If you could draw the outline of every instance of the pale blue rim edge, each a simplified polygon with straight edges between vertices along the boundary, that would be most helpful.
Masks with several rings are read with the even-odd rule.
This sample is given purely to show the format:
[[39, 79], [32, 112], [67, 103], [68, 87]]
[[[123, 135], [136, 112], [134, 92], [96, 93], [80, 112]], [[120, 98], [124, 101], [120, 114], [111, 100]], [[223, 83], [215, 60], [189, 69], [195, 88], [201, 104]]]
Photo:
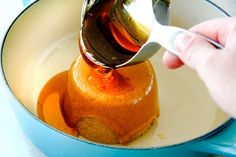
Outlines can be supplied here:
[[[3, 80], [5, 84], [8, 88], [7, 88], [10, 93], [19, 106], [33, 118], [37, 121], [43, 124], [48, 127], [48, 128], [53, 130], [58, 133], [63, 135], [74, 140], [88, 144], [111, 149], [126, 150], [136, 150], [138, 151], [158, 149], [164, 149], [171, 148], [183, 145], [187, 143], [190, 143], [195, 142], [199, 140], [204, 139], [213, 135], [221, 130], [230, 124], [233, 120], [233, 118], [230, 118], [223, 123], [223, 124], [209, 132], [196, 138], [179, 143], [166, 146], [157, 147], [139, 148], [132, 148], [115, 146], [102, 144], [88, 141], [84, 140], [78, 138], [67, 134], [54, 128], [41, 120], [29, 110], [25, 107], [22, 104], [15, 96], [13, 91], [11, 89], [6, 79], [3, 69], [3, 61], [2, 63], [3, 57], [3, 48], [8, 34], [11, 29], [20, 16], [32, 6], [40, 0], [36, 0], [24, 8], [24, 10], [16, 17], [7, 30], [4, 36], [3, 41], [1, 47], [1, 70], [0, 70], [2, 77], [3, 75]], [[231, 17], [231, 15], [226, 11], [222, 8], [210, 0], [204, 0], [214, 7], [220, 11], [226, 16]]]

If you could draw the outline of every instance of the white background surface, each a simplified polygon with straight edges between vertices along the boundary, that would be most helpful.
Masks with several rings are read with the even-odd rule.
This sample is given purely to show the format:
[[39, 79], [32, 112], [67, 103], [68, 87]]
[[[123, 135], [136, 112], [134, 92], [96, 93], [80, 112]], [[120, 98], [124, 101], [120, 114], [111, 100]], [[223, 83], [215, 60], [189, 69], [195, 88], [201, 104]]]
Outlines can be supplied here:
[[[44, 157], [45, 155], [38, 150], [24, 134], [21, 129], [9, 105], [11, 100], [7, 100], [4, 95], [6, 93], [3, 89], [3, 83], [0, 78], [0, 135], [0, 157]], [[23, 0], [0, 0], [0, 45], [2, 42], [2, 40], [7, 29], [14, 19], [24, 7], [23, 4]], [[236, 0], [214, 0], [215, 2], [226, 10], [232, 15], [236, 15]]]

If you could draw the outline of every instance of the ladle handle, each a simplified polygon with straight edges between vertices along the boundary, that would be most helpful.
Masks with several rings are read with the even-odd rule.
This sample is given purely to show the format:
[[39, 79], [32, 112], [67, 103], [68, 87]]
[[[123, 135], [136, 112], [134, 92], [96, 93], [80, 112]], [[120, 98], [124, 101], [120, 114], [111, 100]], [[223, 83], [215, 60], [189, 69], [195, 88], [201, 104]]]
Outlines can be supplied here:
[[214, 40], [209, 38], [209, 37], [199, 34], [195, 33], [197, 35], [206, 40], [214, 46], [219, 49], [223, 49], [224, 47], [224, 46]]
[[175, 40], [178, 35], [182, 33], [187, 33], [192, 35], [196, 35], [205, 40], [206, 40], [217, 48], [222, 49], [224, 48], [224, 46], [217, 42], [211, 39], [210, 38], [203, 35], [192, 32], [189, 31], [178, 27], [170, 26], [163, 26], [159, 24], [157, 24], [154, 26], [154, 30], [153, 30], [151, 39], [156, 42], [158, 43], [169, 51], [178, 56], [179, 55], [175, 47]]

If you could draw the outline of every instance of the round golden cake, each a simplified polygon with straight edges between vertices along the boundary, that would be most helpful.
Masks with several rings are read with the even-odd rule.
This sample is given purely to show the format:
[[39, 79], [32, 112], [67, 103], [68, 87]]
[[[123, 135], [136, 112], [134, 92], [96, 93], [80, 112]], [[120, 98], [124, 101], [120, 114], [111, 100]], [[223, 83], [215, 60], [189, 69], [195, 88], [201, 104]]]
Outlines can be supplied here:
[[76, 128], [81, 136], [93, 141], [102, 143], [113, 144], [119, 143], [126, 144], [144, 133], [159, 115], [157, 85], [154, 71], [151, 65], [148, 61], [134, 65], [111, 70], [98, 67], [94, 67], [88, 64], [79, 56], [76, 61], [72, 65], [69, 72], [67, 91], [66, 91], [62, 108], [63, 114], [67, 124], [71, 127]]

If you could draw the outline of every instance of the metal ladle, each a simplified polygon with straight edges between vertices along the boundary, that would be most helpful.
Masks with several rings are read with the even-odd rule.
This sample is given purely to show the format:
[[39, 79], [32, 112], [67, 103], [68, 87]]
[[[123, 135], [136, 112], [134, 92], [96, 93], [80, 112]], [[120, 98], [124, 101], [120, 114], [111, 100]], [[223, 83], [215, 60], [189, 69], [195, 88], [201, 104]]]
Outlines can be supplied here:
[[[197, 35], [202, 38], [206, 40], [218, 48], [223, 48], [223, 46], [211, 39], [202, 35], [191, 32], [181, 28], [167, 25], [169, 21], [169, 17], [170, 1], [168, 0], [115, 0], [112, 8], [110, 12], [110, 18], [114, 20], [114, 24], [116, 25], [117, 29], [125, 28], [130, 36], [139, 46], [140, 44], [140, 49], [129, 58], [123, 62], [119, 62], [119, 64], [115, 65], [111, 65], [103, 63], [98, 57], [94, 59], [92, 55], [89, 56], [91, 61], [101, 66], [108, 68], [116, 68], [128, 65], [139, 63], [144, 61], [148, 59], [154, 55], [160, 48], [162, 46], [174, 54], [178, 56], [178, 52], [176, 51], [174, 43], [177, 35], [184, 32]], [[81, 20], [81, 24], [82, 24], [88, 10], [101, 1], [105, 0], [85, 0], [82, 9]], [[113, 56], [114, 58], [119, 56]]]

